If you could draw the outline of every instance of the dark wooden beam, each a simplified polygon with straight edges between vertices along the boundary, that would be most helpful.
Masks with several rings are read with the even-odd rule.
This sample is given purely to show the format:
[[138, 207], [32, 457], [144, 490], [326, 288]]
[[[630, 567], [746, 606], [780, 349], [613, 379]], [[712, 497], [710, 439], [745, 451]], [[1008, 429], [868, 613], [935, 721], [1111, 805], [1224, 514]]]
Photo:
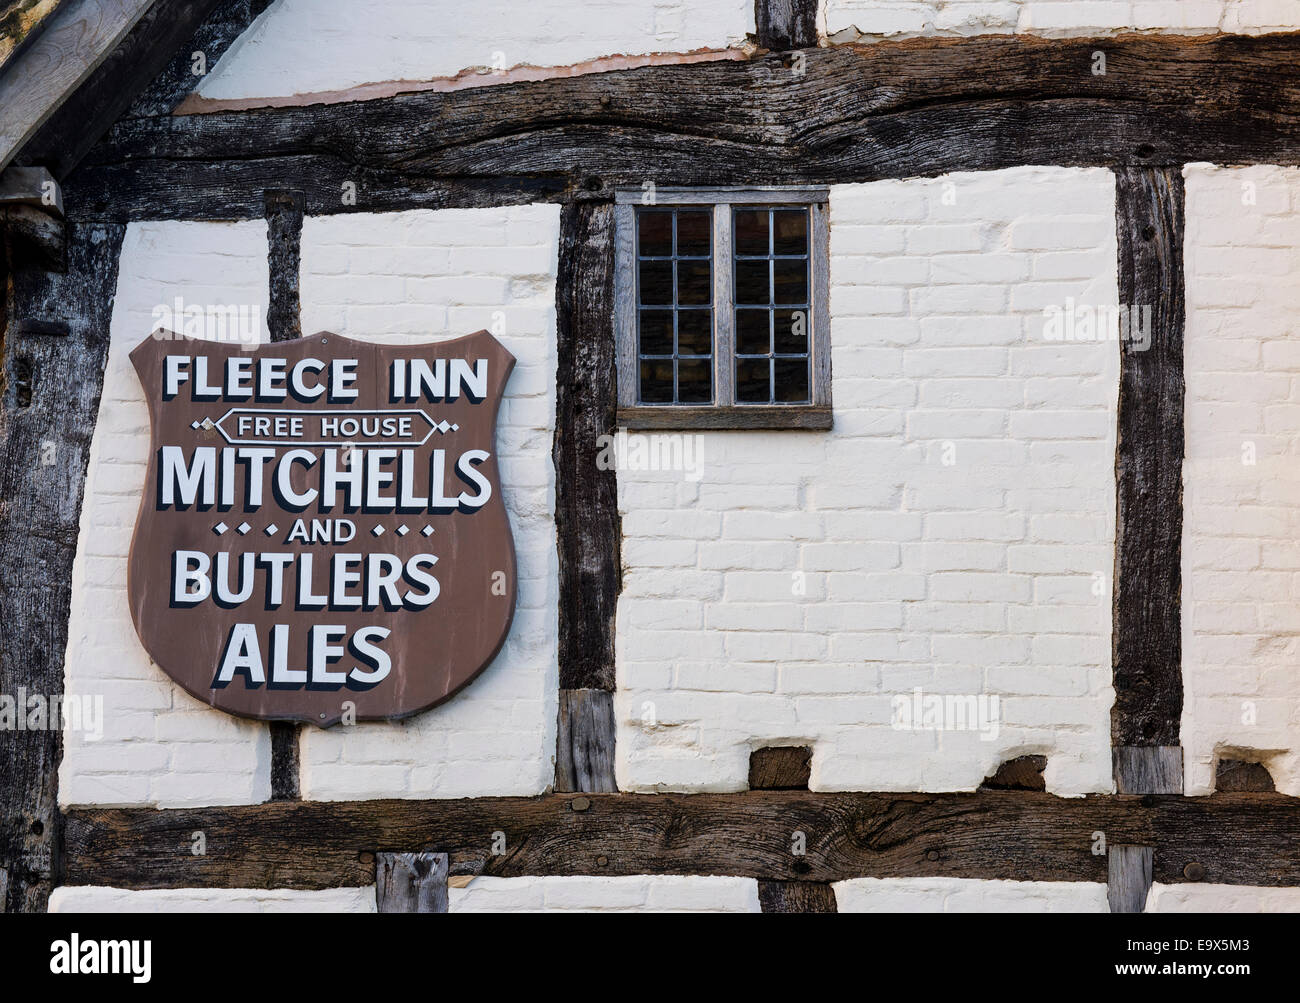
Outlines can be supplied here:
[[[300, 297], [301, 234], [303, 223], [303, 198], [300, 192], [274, 190], [263, 193], [268, 233], [268, 262], [269, 284], [267, 327], [270, 342], [281, 342], [301, 338]], [[291, 721], [274, 721], [269, 724], [271, 740], [271, 800], [296, 800], [301, 798], [300, 738], [301, 726]]]
[[304, 200], [301, 192], [275, 190], [264, 193], [264, 201], [268, 234], [269, 299], [267, 324], [270, 342], [281, 342], [301, 337], [300, 302], [301, 240], [304, 214]]
[[175, 54], [219, 4], [221, 0], [156, 0], [108, 55], [21, 148], [14, 162], [45, 166], [62, 180], [129, 106], [134, 98], [166, 67]]
[[781, 51], [814, 47], [818, 44], [817, 22], [818, 0], [755, 0], [755, 14], [758, 45], [764, 48], [775, 51]]
[[[1118, 342], [1121, 357], [1116, 468], [1116, 553], [1113, 596], [1113, 670], [1116, 695], [1112, 713], [1112, 736], [1121, 793], [1175, 793], [1181, 791], [1181, 756], [1178, 749], [1183, 697], [1181, 654], [1181, 614], [1182, 467], [1184, 451], [1184, 397], [1183, 340], [1185, 309], [1183, 255], [1185, 196], [1181, 167], [1127, 167], [1116, 171], [1119, 300], [1123, 311], [1139, 319]], [[1124, 777], [1146, 775], [1152, 783], [1137, 788]]]
[[778, 881], [759, 881], [760, 910], [764, 913], [837, 913], [838, 909], [833, 887], [827, 883]]
[[[70, 210], [104, 219], [158, 218], [217, 219], [260, 217], [262, 190], [285, 187], [305, 191], [309, 215], [612, 197], [614, 185], [818, 184], [1033, 165], [1175, 166], [1192, 160], [1300, 164], [1300, 123], [1293, 96], [1300, 87], [1300, 35], [1174, 37], [1130, 35], [1103, 39], [1045, 39], [1026, 36], [926, 39], [809, 49], [798, 68], [781, 55], [642, 68], [446, 92], [429, 91], [368, 101], [119, 121], [64, 186]], [[1106, 74], [1093, 75], [1093, 53], [1106, 52]], [[355, 204], [339, 198], [344, 181], [356, 185]]]
[[[1211, 882], [1263, 886], [1300, 886], [1300, 800], [1273, 794], [1215, 795], [1201, 798], [1109, 795], [1071, 798], [1019, 791], [968, 794], [755, 792], [731, 794], [559, 794], [540, 797], [435, 801], [275, 802], [249, 806], [173, 809], [71, 808], [65, 812], [63, 839], [65, 883], [127, 887], [250, 887], [319, 888], [368, 885], [374, 880], [373, 852], [405, 845], [449, 854], [452, 873], [502, 876], [683, 874], [744, 876], [762, 880], [828, 882], [860, 877], [954, 877], [1041, 881], [1108, 881], [1107, 857], [1093, 854], [1094, 832], [1104, 832], [1108, 844], [1155, 847], [1154, 881], [1186, 882], [1185, 868]], [[205, 831], [207, 855], [194, 857], [187, 850], [192, 832]], [[806, 855], [791, 854], [793, 832], [805, 833]], [[503, 853], [494, 844], [497, 831], [505, 835]]]
[[807, 746], [778, 746], [755, 749], [751, 753], [749, 762], [748, 781], [751, 790], [808, 790], [811, 772], [812, 748]]
[[[48, 701], [63, 695], [72, 574], [90, 445], [98, 414], [124, 226], [74, 223], [67, 226], [66, 273], [47, 272], [14, 260], [12, 242], [6, 238], [2, 329], [4, 390], [0, 416], [0, 615], [6, 641], [0, 648], [0, 693], [17, 699], [20, 694]], [[39, 730], [0, 730], [0, 885], [7, 886], [4, 911], [43, 911], [58, 873], [57, 777], [62, 748], [62, 729], [57, 725]]]
[[194, 53], [202, 53], [204, 67], [209, 74], [230, 46], [270, 4], [272, 0], [221, 0], [189, 37], [175, 49], [170, 61], [138, 96], [125, 114], [132, 117], [170, 114], [183, 99], [195, 90], [206, 74], [195, 74]]
[[617, 501], [616, 470], [603, 460], [602, 437], [613, 432], [616, 400], [615, 349], [613, 333], [613, 206], [606, 202], [576, 202], [562, 208], [556, 295], [557, 325], [556, 419], [552, 456], [556, 472], [555, 514], [559, 563], [559, 714], [555, 790], [607, 792], [617, 790], [614, 774], [615, 721], [612, 694], [615, 687], [614, 618], [621, 585], [621, 524]]
[[[812, 747], [777, 746], [756, 749], [751, 752], [749, 767], [749, 786], [751, 790], [807, 790], [811, 775]], [[826, 882], [758, 880], [758, 891], [761, 911], [765, 913], [834, 913], [838, 911], [834, 888]]]

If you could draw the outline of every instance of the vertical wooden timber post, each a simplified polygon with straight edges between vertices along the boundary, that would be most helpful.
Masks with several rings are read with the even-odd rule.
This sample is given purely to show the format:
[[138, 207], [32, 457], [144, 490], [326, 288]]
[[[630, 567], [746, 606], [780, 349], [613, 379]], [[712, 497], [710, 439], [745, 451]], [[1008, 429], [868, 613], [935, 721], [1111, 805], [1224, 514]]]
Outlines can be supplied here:
[[58, 876], [58, 830], [57, 783], [63, 736], [52, 703], [62, 698], [72, 577], [90, 445], [99, 409], [120, 251], [125, 230], [123, 225], [68, 223], [66, 229], [66, 272], [58, 273], [31, 266], [6, 229], [4, 243], [3, 404], [0, 408], [0, 620], [5, 626], [6, 643], [0, 649], [0, 693], [15, 697], [17, 714], [26, 714], [25, 698], [44, 698], [52, 720], [38, 730], [0, 730], [0, 909], [17, 912], [44, 911]]
[[[1182, 712], [1181, 613], [1182, 468], [1184, 452], [1185, 190], [1181, 167], [1124, 167], [1116, 170], [1118, 276], [1121, 322], [1116, 477], [1116, 541], [1113, 598], [1113, 665], [1115, 700], [1112, 712], [1113, 775], [1118, 794], [1182, 794], [1183, 778], [1180, 720]], [[1108, 899], [1112, 912], [1142, 912], [1152, 881], [1154, 847], [1113, 845], [1109, 848]]]
[[1119, 793], [1174, 794], [1183, 791], [1179, 731], [1183, 697], [1181, 670], [1181, 606], [1182, 467], [1184, 451], [1184, 396], [1183, 341], [1185, 306], [1183, 259], [1185, 191], [1180, 167], [1127, 167], [1116, 170], [1119, 293], [1122, 325], [1116, 471], [1116, 550], [1113, 596], [1113, 664], [1115, 695], [1112, 720], [1115, 778]]
[[[812, 748], [800, 746], [759, 748], [752, 751], [749, 768], [749, 785], [751, 790], [808, 790], [811, 772]], [[763, 913], [834, 913], [838, 911], [833, 886], [825, 882], [759, 880], [758, 885], [760, 906]]]
[[758, 45], [774, 52], [814, 47], [818, 44], [817, 26], [818, 0], [755, 0], [755, 17]]
[[376, 910], [381, 913], [446, 913], [448, 909], [448, 878], [449, 859], [446, 853], [421, 852], [417, 853], [376, 853]]
[[614, 210], [606, 201], [567, 202], [562, 208], [556, 297], [557, 337], [556, 417], [553, 450], [556, 479], [556, 527], [559, 558], [559, 702], [555, 790], [567, 792], [612, 792], [617, 790], [614, 773], [615, 727], [613, 692], [615, 687], [614, 620], [621, 579], [621, 522], [618, 514], [616, 475], [612, 465], [599, 463], [602, 436], [615, 432], [616, 382], [613, 324]]
[[1112, 913], [1143, 913], [1153, 879], [1154, 848], [1147, 846], [1114, 845], [1108, 848], [1108, 902]]
[[[268, 231], [269, 296], [267, 324], [270, 342], [283, 342], [301, 337], [299, 284], [300, 280], [301, 242], [305, 199], [302, 192], [274, 190], [264, 193]], [[300, 746], [301, 724], [274, 720], [270, 725], [271, 747], [271, 800], [300, 800]]]

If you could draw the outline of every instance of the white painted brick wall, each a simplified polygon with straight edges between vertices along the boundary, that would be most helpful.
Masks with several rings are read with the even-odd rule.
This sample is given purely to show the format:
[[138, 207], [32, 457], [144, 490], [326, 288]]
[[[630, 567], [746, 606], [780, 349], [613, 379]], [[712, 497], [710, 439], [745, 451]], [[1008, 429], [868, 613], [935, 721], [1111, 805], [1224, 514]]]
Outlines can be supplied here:
[[279, 0], [237, 41], [202, 82], [198, 93], [207, 98], [258, 98], [345, 89], [367, 83], [401, 80], [421, 81], [452, 76], [465, 69], [563, 66], [607, 56], [718, 49], [739, 45], [754, 28], [753, 0], [593, 0], [584, 4], [551, 0], [483, 0], [471, 5], [443, 0]]
[[1292, 280], [1300, 266], [1300, 170], [1262, 166], [1234, 170], [1191, 164], [1186, 170], [1187, 198], [1186, 457], [1184, 467], [1183, 598], [1183, 670], [1185, 694], [1182, 728], [1188, 795], [1212, 791], [1216, 758], [1255, 758], [1267, 764], [1281, 792], [1300, 795], [1300, 753], [1298, 717], [1300, 638], [1300, 475], [1295, 458], [1300, 445], [1300, 344], [1295, 335], [1300, 296]]
[[265, 725], [228, 716], [192, 698], [151, 663], [133, 631], [126, 594], [127, 557], [145, 477], [149, 445], [149, 420], [143, 392], [127, 354], [154, 329], [153, 307], [172, 304], [178, 295], [188, 304], [242, 304], [255, 306], [264, 320], [268, 287], [266, 223], [254, 221], [242, 223], [135, 222], [128, 227], [122, 251], [102, 400], [90, 454], [73, 583], [65, 675], [67, 693], [104, 696], [104, 737], [89, 743], [82, 732], [68, 731], [60, 771], [60, 804], [154, 804], [166, 806], [257, 803], [269, 797], [269, 734]]
[[552, 782], [557, 708], [558, 585], [554, 519], [554, 470], [551, 460], [555, 403], [555, 278], [558, 250], [559, 208], [550, 204], [508, 208], [341, 215], [306, 219], [302, 237], [302, 303], [304, 332], [328, 330], [354, 338], [392, 343], [425, 342], [490, 328], [517, 358], [500, 414], [497, 450], [516, 549], [519, 575], [517, 609], [509, 637], [493, 664], [463, 691], [439, 707], [404, 721], [305, 731], [302, 744], [304, 799], [338, 800], [392, 797], [426, 798], [537, 794]]
[[[1113, 342], [1046, 342], [1044, 306], [1116, 303], [1113, 175], [1107, 170], [1034, 169], [835, 187], [831, 195], [831, 292], [835, 425], [833, 433], [714, 433], [699, 435], [704, 475], [694, 483], [679, 472], [618, 472], [625, 575], [617, 622], [617, 776], [623, 789], [743, 790], [751, 748], [766, 744], [812, 743], [814, 789], [969, 790], [1012, 755], [1046, 753], [1049, 789], [1068, 794], [1111, 790], [1109, 578], [1113, 563], [1114, 441], [1118, 349]], [[999, 694], [1003, 723], [997, 741], [981, 741], [975, 732], [910, 732], [891, 729], [891, 698], [920, 686], [928, 693]], [[795, 572], [804, 574], [805, 595], [791, 595]], [[942, 464], [948, 443], [955, 449], [955, 466]]]
[[626, 876], [622, 877], [541, 877], [508, 879], [480, 876], [464, 888], [449, 889], [449, 912], [760, 912], [757, 882], [751, 879], [730, 877], [686, 876]]
[[132, 890], [93, 886], [64, 886], [53, 890], [48, 910], [53, 913], [94, 913], [98, 912], [153, 913], [375, 913], [375, 886], [307, 891], [274, 889], [178, 889]]
[[850, 42], [866, 38], [1001, 33], [1030, 33], [1052, 36], [1113, 34], [1131, 30], [1191, 34], [1225, 32], [1250, 34], [1291, 30], [1300, 25], [1300, 0], [824, 0], [822, 14], [826, 31], [834, 42]]
[[1300, 888], [1268, 888], [1199, 883], [1186, 883], [1171, 885], [1155, 883], [1149, 894], [1145, 911], [1167, 913], [1283, 913], [1300, 912]]
[[1032, 882], [943, 878], [911, 878], [877, 879], [867, 878], [838, 882], [833, 885], [838, 909], [841, 913], [862, 912], [939, 913], [1001, 912], [1068, 913], [1109, 911], [1106, 886], [1100, 883], [1076, 882]]

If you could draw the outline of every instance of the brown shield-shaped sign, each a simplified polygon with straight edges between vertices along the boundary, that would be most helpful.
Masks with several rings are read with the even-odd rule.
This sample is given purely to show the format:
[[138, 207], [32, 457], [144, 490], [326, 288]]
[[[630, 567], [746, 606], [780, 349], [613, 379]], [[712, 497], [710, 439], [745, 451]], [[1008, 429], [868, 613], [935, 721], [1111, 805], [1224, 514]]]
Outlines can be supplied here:
[[257, 347], [189, 339], [159, 331], [130, 353], [149, 402], [152, 449], [129, 561], [129, 598], [136, 631], [152, 659], [188, 692], [211, 705], [239, 716], [333, 724], [342, 719], [391, 719], [413, 714], [450, 697], [491, 662], [507, 637], [516, 601], [516, 557], [495, 452], [496, 417], [515, 358], [489, 332], [418, 346], [362, 343], [328, 333]]

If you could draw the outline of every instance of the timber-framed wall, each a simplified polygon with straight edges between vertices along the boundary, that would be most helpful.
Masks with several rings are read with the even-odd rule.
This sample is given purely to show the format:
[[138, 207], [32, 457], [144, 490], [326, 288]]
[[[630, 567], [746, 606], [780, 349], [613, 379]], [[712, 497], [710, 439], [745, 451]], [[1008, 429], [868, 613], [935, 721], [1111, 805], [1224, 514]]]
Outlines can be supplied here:
[[[90, 437], [98, 411], [118, 253], [126, 223], [141, 219], [269, 221], [273, 338], [297, 336], [297, 274], [302, 215], [551, 202], [562, 205], [557, 291], [556, 520], [560, 561], [560, 720], [554, 795], [448, 801], [299, 802], [294, 729], [274, 730], [274, 801], [239, 808], [57, 808], [58, 731], [6, 733], [0, 741], [0, 897], [9, 911], [44, 909], [53, 886], [318, 888], [375, 883], [376, 853], [446, 853], [450, 865], [430, 875], [717, 874], [759, 878], [767, 908], [803, 911], [826, 905], [825, 883], [856, 877], [933, 876], [1110, 882], [1113, 909], [1138, 909], [1151, 882], [1206, 880], [1227, 884], [1300, 885], [1300, 801], [1265, 792], [1182, 798], [1180, 592], [1183, 432], [1183, 164], [1300, 164], [1300, 35], [1065, 39], [982, 37], [818, 48], [805, 3], [759, 2], [759, 53], [749, 59], [690, 63], [350, 103], [175, 116], [188, 41], [134, 82], [137, 90], [156, 78], [134, 109], [97, 109], [107, 133], [73, 166], [60, 159], [76, 107], [50, 120], [19, 160], [49, 167], [62, 185], [66, 271], [50, 271], [7, 216], [4, 325], [5, 409], [0, 430], [0, 605], [11, 641], [0, 654], [0, 691], [62, 692], [70, 580]], [[786, 789], [733, 794], [639, 795], [616, 793], [613, 770], [614, 611], [622, 566], [614, 470], [595, 473], [595, 438], [614, 427], [613, 198], [618, 185], [833, 184], [1025, 165], [1095, 166], [1115, 171], [1121, 302], [1156, 304], [1152, 351], [1138, 353], [1121, 343], [1115, 558], [1112, 742], [1118, 794], [1066, 799], [1022, 789], [956, 794], [835, 794]], [[167, 37], [234, 39], [259, 4], [170, 4]], [[54, 469], [31, 464], [44, 441], [57, 444]], [[206, 855], [185, 852], [193, 831], [206, 833]], [[360, 194], [354, 207], [336, 197], [349, 180]], [[806, 833], [807, 854], [791, 852], [792, 831]], [[490, 851], [494, 831], [506, 833], [506, 852]], [[1107, 74], [1092, 72], [1095, 52], [1106, 53]], [[1096, 854], [1094, 833], [1103, 833], [1111, 854]]]

